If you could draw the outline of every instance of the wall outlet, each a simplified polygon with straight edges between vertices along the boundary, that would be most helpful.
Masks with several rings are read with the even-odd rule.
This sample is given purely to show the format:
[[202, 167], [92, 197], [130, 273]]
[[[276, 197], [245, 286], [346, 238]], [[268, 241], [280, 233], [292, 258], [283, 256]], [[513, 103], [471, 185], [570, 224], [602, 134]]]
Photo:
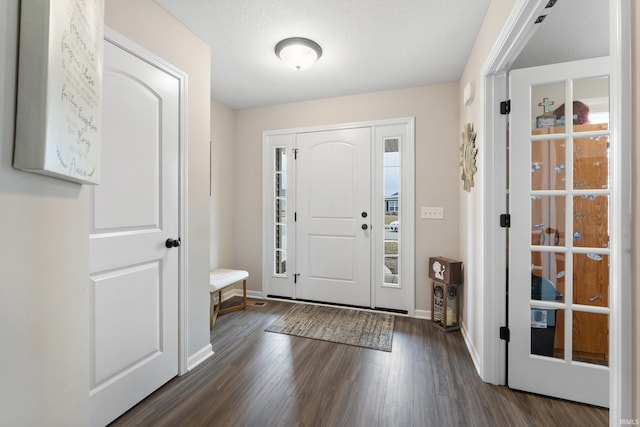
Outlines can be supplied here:
[[442, 219], [444, 218], [444, 214], [443, 207], [422, 207], [421, 210], [421, 218], [424, 219]]

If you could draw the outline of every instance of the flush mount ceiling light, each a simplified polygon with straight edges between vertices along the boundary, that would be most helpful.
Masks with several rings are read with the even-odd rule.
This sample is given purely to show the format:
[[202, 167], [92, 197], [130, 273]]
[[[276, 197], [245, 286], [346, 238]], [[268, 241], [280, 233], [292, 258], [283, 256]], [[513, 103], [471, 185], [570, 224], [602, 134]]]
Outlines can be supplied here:
[[289, 67], [296, 70], [307, 68], [320, 58], [322, 54], [322, 48], [315, 42], [305, 38], [296, 37], [285, 39], [277, 43], [274, 50], [276, 55]]

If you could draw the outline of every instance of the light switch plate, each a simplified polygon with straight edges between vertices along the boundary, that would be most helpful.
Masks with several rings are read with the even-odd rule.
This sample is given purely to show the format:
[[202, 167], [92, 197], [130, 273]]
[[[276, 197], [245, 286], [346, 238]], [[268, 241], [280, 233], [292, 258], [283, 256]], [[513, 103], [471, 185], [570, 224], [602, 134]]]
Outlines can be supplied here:
[[421, 210], [421, 218], [424, 219], [443, 219], [444, 217], [444, 212], [443, 207], [422, 207]]

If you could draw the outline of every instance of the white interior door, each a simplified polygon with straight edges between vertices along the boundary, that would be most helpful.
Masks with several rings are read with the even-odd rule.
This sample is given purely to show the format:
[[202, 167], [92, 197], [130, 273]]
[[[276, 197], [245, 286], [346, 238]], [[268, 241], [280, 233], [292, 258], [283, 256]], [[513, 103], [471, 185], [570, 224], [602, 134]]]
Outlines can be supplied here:
[[297, 134], [296, 189], [296, 238], [297, 258], [295, 286], [296, 298], [310, 300], [369, 307], [371, 303], [370, 261], [371, 253], [370, 235], [371, 213], [370, 209], [371, 187], [371, 127], [304, 133]]
[[609, 149], [616, 141], [610, 140], [609, 115], [609, 58], [595, 59], [512, 71], [510, 77], [511, 109], [510, 164], [510, 214], [509, 322], [510, 334], [508, 374], [509, 387], [606, 407], [609, 402], [609, 286], [613, 253], [610, 249], [616, 236], [610, 233], [610, 207], [619, 202], [612, 197]]
[[91, 355], [90, 408], [92, 425], [105, 425], [123, 413], [178, 373], [178, 258], [180, 247], [166, 247], [167, 238], [178, 239], [179, 223], [179, 147], [180, 83], [178, 79], [144, 59], [105, 40], [104, 75], [102, 169], [101, 184], [93, 189], [92, 229], [90, 236], [90, 277]]

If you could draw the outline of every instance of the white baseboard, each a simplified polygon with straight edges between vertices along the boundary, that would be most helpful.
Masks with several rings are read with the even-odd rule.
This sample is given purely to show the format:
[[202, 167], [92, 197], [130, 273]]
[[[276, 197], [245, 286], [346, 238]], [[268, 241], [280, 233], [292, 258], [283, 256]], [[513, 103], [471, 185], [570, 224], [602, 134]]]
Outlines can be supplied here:
[[[223, 302], [229, 299], [237, 296], [242, 297], [242, 289], [231, 289], [226, 291], [223, 291], [222, 296]], [[427, 310], [415, 309], [413, 318], [431, 320], [431, 311]], [[255, 299], [265, 299], [261, 291], [247, 290], [247, 297]], [[217, 293], [214, 300], [217, 305]]]
[[461, 322], [460, 325], [460, 330], [465, 343], [474, 365], [478, 374], [478, 375], [482, 377], [482, 373], [480, 367], [480, 359], [477, 350], [473, 344], [466, 328], [465, 323]]
[[[247, 290], [247, 297], [249, 298], [260, 299], [264, 299], [263, 295], [261, 291], [257, 291]], [[242, 291], [238, 291], [240, 296], [242, 295]]]
[[193, 355], [188, 357], [187, 363], [187, 367], [188, 371], [190, 371], [210, 357], [214, 355], [211, 344], [209, 343], [204, 347]]
[[431, 312], [430, 310], [426, 310], [416, 309], [414, 312], [414, 317], [419, 319], [423, 319], [430, 320], [431, 318]]
[[[225, 301], [231, 298], [238, 296], [242, 297], [243, 293], [241, 288], [239, 289], [230, 289], [226, 291], [223, 291], [222, 296], [222, 300]], [[247, 290], [247, 297], [257, 299], [263, 299], [262, 292], [259, 291]], [[217, 293], [215, 296], [215, 302], [217, 305]]]

